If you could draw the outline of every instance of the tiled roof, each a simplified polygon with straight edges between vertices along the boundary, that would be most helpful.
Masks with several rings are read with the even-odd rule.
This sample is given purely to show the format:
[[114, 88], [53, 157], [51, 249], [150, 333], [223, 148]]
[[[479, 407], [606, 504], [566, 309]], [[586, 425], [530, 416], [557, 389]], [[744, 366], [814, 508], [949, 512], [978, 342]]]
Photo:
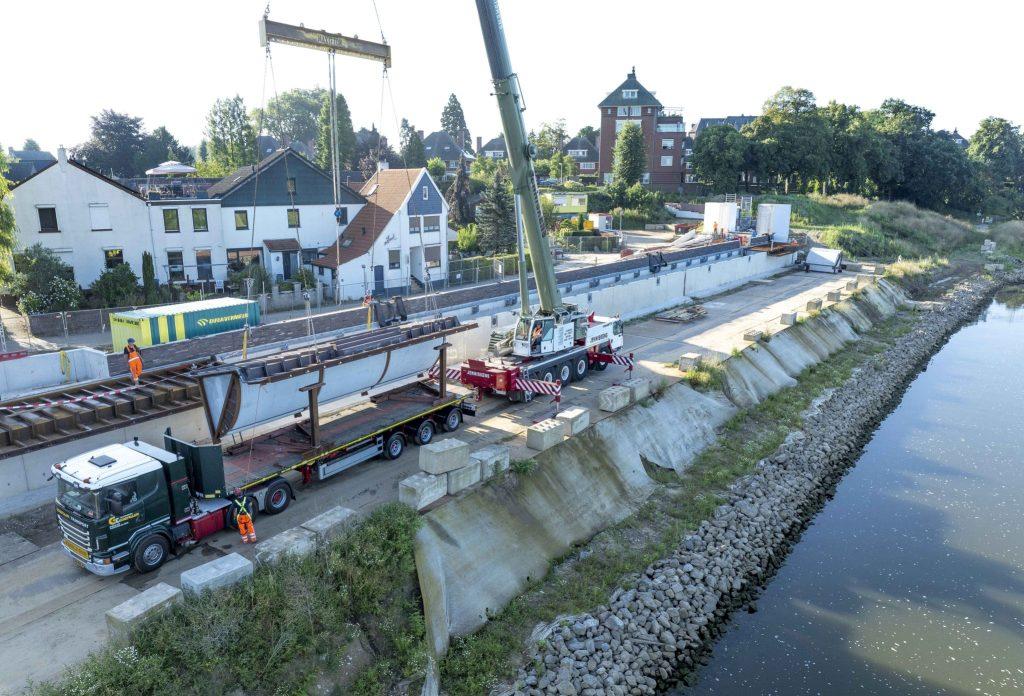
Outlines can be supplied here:
[[563, 148], [563, 152], [567, 154], [571, 150], [583, 150], [587, 153], [581, 157], [573, 157], [577, 161], [582, 161], [589, 162], [598, 160], [598, 154], [595, 145], [585, 137], [581, 136], [577, 136], [568, 142]]
[[[652, 93], [645, 88], [636, 78], [635, 69], [627, 75], [626, 80], [603, 100], [598, 106], [601, 108], [607, 107], [628, 106], [662, 106]], [[627, 99], [623, 98], [623, 90], [637, 90], [637, 98], [633, 99]]]
[[422, 169], [387, 169], [376, 172], [360, 189], [360, 194], [367, 199], [367, 203], [349, 223], [339, 237], [338, 243], [321, 249], [324, 256], [313, 261], [315, 265], [334, 269], [367, 253], [395, 214], [426, 170]]
[[16, 150], [9, 148], [10, 155], [15, 159], [25, 162], [53, 162], [57, 160], [50, 152], [46, 151]]
[[282, 252], [301, 251], [301, 247], [296, 238], [279, 238], [277, 239], [266, 239], [263, 243], [266, 248], [272, 252]]
[[461, 157], [465, 156], [468, 161], [474, 159], [473, 155], [464, 148], [460, 146], [450, 134], [445, 131], [438, 131], [429, 134], [423, 141], [425, 154], [426, 158], [438, 157], [445, 161], [457, 160]]
[[744, 126], [756, 120], [757, 116], [738, 115], [740, 116], [729, 116], [721, 118], [701, 118], [698, 123], [696, 130], [696, 134], [700, 134], [705, 128], [715, 125], [730, 125], [738, 131]]
[[[99, 179], [104, 182], [129, 194], [137, 198], [144, 200], [139, 192], [128, 187], [115, 180], [104, 175], [73, 159], [69, 158], [68, 164]], [[12, 190], [24, 184], [35, 177], [54, 166], [58, 164], [55, 160], [44, 165], [26, 178], [13, 184], [10, 188]]]
[[481, 155], [489, 151], [507, 151], [504, 135], [499, 135], [483, 145], [481, 149]]

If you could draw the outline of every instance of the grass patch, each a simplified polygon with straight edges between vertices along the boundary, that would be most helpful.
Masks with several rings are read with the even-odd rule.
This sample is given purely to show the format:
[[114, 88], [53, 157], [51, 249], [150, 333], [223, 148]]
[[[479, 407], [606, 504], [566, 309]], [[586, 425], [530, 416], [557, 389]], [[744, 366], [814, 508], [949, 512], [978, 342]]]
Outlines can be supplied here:
[[527, 459], [518, 459], [510, 462], [510, 469], [517, 474], [524, 475], [532, 473], [537, 467], [537, 461], [532, 458]]
[[683, 377], [691, 387], [700, 391], [708, 391], [714, 389], [723, 390], [725, 383], [725, 376], [720, 361], [702, 356], [684, 373]]
[[1024, 256], [1024, 221], [1014, 220], [997, 224], [990, 229], [988, 237], [997, 243], [997, 252], [1019, 257]]
[[487, 692], [500, 682], [512, 679], [522, 656], [525, 641], [535, 624], [553, 621], [558, 615], [584, 612], [607, 602], [610, 593], [653, 562], [670, 554], [722, 501], [727, 486], [741, 476], [751, 473], [759, 460], [773, 453], [791, 431], [800, 427], [804, 410], [826, 389], [842, 385], [856, 366], [913, 326], [910, 318], [891, 318], [865, 334], [865, 340], [849, 345], [822, 363], [808, 368], [799, 376], [797, 385], [774, 394], [755, 408], [740, 411], [724, 425], [720, 441], [702, 452], [682, 476], [664, 470], [656, 479], [665, 484], [634, 516], [599, 534], [589, 544], [590, 555], [574, 555], [565, 562], [553, 564], [553, 571], [510, 603], [475, 634], [454, 639], [448, 654], [441, 664], [442, 682], [450, 696], [474, 696]]
[[253, 581], [224, 592], [206, 593], [139, 627], [127, 642], [114, 642], [94, 653], [86, 662], [69, 670], [59, 681], [37, 686], [36, 693], [47, 696], [69, 696], [124, 693], [143, 694], [220, 694], [238, 691], [250, 694], [298, 694], [315, 692], [318, 677], [343, 667], [340, 659], [347, 642], [361, 630], [378, 658], [372, 668], [358, 678], [349, 693], [365, 696], [387, 693], [397, 681], [421, 675], [427, 658], [423, 619], [416, 588], [413, 540], [421, 521], [415, 510], [394, 502], [376, 509], [360, 526], [314, 555], [255, 570]]
[[930, 256], [915, 260], [901, 260], [887, 265], [885, 270], [884, 277], [901, 285], [912, 294], [917, 294], [923, 291], [931, 280], [934, 273], [941, 268], [949, 267], [949, 260], [944, 257]]

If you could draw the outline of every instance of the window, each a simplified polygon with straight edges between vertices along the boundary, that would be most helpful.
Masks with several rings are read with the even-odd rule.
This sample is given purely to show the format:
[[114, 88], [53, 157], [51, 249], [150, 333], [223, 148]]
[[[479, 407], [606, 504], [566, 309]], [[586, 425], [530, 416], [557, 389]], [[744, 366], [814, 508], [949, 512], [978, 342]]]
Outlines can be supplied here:
[[108, 231], [112, 230], [109, 213], [109, 209], [108, 204], [90, 204], [89, 209], [91, 228], [92, 231]]
[[301, 250], [301, 262], [303, 266], [311, 265], [313, 261], [319, 258], [319, 248], [308, 248]]
[[632, 106], [630, 107], [629, 108], [630, 114], [628, 115], [633, 116], [637, 116], [641, 115], [641, 108], [638, 106]]
[[638, 98], [638, 89], [622, 89], [622, 99], [634, 99]]
[[629, 116], [629, 107], [625, 106], [617, 106], [616, 116]]
[[244, 210], [236, 210], [234, 212], [235, 230], [249, 230], [248, 215], [248, 211]]
[[672, 149], [674, 146], [674, 140], [670, 138], [660, 140], [662, 149]]
[[684, 132], [684, 123], [659, 123], [657, 126], [657, 132], [670, 133], [675, 132], [680, 133]]
[[429, 200], [429, 188], [426, 184], [422, 188], [422, 199], [425, 200]]
[[417, 216], [414, 216], [409, 218], [409, 229], [411, 234], [419, 234], [421, 231], [421, 218]]
[[693, 164], [690, 160], [685, 163], [686, 169], [688, 169], [688, 170], [693, 168]]
[[581, 170], [594, 170], [597, 163], [591, 162], [580, 162], [579, 166]]
[[55, 207], [50, 206], [46, 207], [38, 207], [37, 209], [40, 225], [40, 233], [59, 232], [57, 222], [56, 211]]
[[291, 208], [287, 210], [287, 222], [289, 228], [296, 228], [300, 227], [300, 218], [299, 209], [295, 208]]
[[693, 155], [693, 150], [689, 148], [688, 148], [686, 149], [685, 150], [685, 156], [689, 157]]
[[335, 212], [336, 221], [339, 226], [348, 224], [349, 219], [348, 216], [348, 211], [347, 207], [339, 206]]
[[586, 150], [582, 149], [576, 149], [572, 150], [569, 150], [568, 153], [570, 157], [581, 158], [586, 156]]
[[112, 269], [124, 263], [123, 254], [123, 250], [120, 248], [111, 248], [107, 249], [104, 249], [105, 263], [105, 269]]
[[184, 281], [185, 277], [183, 261], [183, 254], [182, 250], [167, 250], [168, 277], [171, 282]]
[[650, 183], [650, 173], [645, 171], [642, 175], [641, 183], [645, 184], [645, 185]]
[[197, 276], [199, 280], [213, 280], [211, 249], [195, 249], [196, 256]]
[[440, 255], [440, 246], [436, 245], [434, 246], [428, 246], [424, 247], [424, 263], [426, 268], [437, 268], [441, 266]]
[[635, 119], [628, 120], [622, 120], [616, 121], [616, 133], [620, 132], [626, 123], [631, 123], [635, 124], [638, 128], [642, 128], [642, 121]]
[[286, 183], [287, 189], [287, 193], [293, 195], [296, 193], [296, 179], [293, 177], [288, 177]]
[[440, 230], [440, 216], [434, 215], [423, 217], [423, 232], [431, 232]]
[[666, 156], [661, 156], [660, 161], [662, 167], [668, 167], [672, 166], [673, 158], [670, 154]]
[[690, 174], [686, 174], [685, 178], [685, 182], [688, 183], [695, 183], [696, 180], [694, 175]]
[[613, 174], [609, 172], [605, 172], [603, 176], [603, 180], [605, 184], [609, 184], [613, 182]]
[[180, 227], [177, 208], [166, 208], [162, 210], [164, 229], [165, 233], [176, 233], [180, 232]]
[[232, 248], [226, 250], [228, 266], [235, 270], [240, 270], [250, 263], [258, 263], [262, 262], [262, 250], [259, 248]]
[[388, 266], [390, 270], [401, 269], [401, 249], [388, 250]]
[[206, 208], [194, 208], [191, 210], [193, 229], [196, 232], [203, 232], [208, 231], [208, 225], [207, 212]]

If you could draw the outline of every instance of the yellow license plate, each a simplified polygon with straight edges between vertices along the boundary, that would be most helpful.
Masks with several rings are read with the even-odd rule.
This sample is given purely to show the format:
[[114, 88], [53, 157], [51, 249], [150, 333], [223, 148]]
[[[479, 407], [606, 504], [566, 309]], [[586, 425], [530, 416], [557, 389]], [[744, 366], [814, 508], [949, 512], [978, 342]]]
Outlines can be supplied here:
[[76, 543], [66, 538], [62, 542], [66, 548], [76, 555], [87, 561], [89, 560], [90, 556], [88, 551]]

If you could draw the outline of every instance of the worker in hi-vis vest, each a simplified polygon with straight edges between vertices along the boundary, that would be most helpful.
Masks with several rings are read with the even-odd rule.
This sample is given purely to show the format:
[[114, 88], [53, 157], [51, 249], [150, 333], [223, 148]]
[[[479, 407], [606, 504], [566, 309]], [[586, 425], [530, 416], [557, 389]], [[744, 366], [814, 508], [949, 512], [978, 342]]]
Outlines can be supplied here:
[[245, 497], [242, 496], [235, 499], [234, 503], [239, 508], [236, 517], [238, 528], [243, 543], [256, 543], [256, 537], [251, 515], [248, 510]]
[[140, 352], [135, 343], [134, 338], [128, 338], [126, 346], [124, 347], [123, 352], [127, 359], [127, 364], [134, 383], [138, 384], [143, 368], [143, 364]]

